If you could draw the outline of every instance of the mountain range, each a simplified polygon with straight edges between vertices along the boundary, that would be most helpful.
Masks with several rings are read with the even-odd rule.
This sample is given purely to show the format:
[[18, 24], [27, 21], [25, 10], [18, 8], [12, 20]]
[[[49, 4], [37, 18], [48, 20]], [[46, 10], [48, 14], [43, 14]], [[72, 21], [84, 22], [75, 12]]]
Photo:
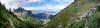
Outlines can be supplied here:
[[42, 10], [26, 10], [23, 8], [19, 7], [18, 9], [14, 9], [13, 13], [16, 15], [24, 15], [34, 17], [38, 19], [50, 19], [50, 17], [48, 16], [53, 15], [48, 13], [57, 13], [55, 12], [48, 11]]
[[[51, 18], [50, 17], [50, 21], [48, 23], [44, 23], [39, 20], [35, 19], [35, 18], [30, 16], [26, 16], [27, 12], [26, 14], [26, 10], [24, 13], [23, 11], [14, 13], [15, 12], [11, 12], [6, 9], [5, 6], [0, 3], [0, 28], [100, 28], [100, 0], [75, 0], [75, 2], [74, 2], [66, 8], [64, 9], [60, 12]], [[29, 11], [30, 13], [28, 14], [31, 14], [31, 11]], [[86, 16], [81, 16], [84, 15]], [[19, 15], [20, 14], [22, 15]]]

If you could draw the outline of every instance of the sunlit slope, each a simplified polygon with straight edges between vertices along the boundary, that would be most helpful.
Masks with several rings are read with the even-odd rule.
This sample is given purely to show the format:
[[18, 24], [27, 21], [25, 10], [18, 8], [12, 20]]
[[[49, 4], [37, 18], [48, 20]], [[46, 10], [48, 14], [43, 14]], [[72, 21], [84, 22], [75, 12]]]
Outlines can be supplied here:
[[[52, 18], [51, 21], [46, 25], [47, 26], [47, 28], [75, 28], [75, 27], [72, 26], [72, 24], [74, 24], [74, 22], [78, 22], [80, 24], [76, 25], [76, 28], [81, 28], [81, 26], [83, 26], [84, 22], [82, 19], [80, 19], [80, 16], [84, 13], [87, 12], [92, 7], [96, 5], [96, 0], [75, 0], [75, 2], [71, 4], [69, 7], [66, 8], [56, 15], [55, 17]], [[79, 19], [79, 20], [78, 20]], [[78, 21], [77, 20], [78, 20]]]
[[22, 20], [15, 15], [11, 12], [7, 10], [6, 10], [5, 6], [2, 6], [0, 2], [0, 28], [37, 28], [41, 27], [41, 23], [34, 19], [30, 17], [23, 17], [21, 18], [25, 20]]

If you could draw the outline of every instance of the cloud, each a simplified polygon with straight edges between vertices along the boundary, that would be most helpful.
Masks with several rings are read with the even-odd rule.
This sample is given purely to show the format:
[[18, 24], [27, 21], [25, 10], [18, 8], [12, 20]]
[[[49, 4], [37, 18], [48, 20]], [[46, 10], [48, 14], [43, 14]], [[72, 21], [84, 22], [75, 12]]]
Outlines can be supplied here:
[[37, 3], [39, 3], [43, 1], [41, 0], [28, 0], [28, 2]]
[[5, 5], [7, 9], [12, 8], [16, 8], [22, 6], [22, 2], [23, 4], [22, 0], [0, 0], [2, 4], [4, 4]]
[[[4, 3], [7, 9], [12, 8], [16, 8], [20, 7], [25, 6], [24, 4], [28, 5], [29, 2], [29, 4], [32, 3], [32, 4], [40, 2], [41, 5], [42, 1], [41, 3], [42, 0], [0, 0], [3, 5]], [[33, 5], [33, 7], [32, 9], [62, 9], [69, 5], [69, 3], [72, 3], [74, 1], [72, 0], [54, 0], [52, 1], [61, 2], [66, 2], [68, 3], [64, 3], [59, 5], [59, 3], [55, 4], [51, 4], [47, 3], [49, 4], [44, 4], [44, 6], [42, 6], [42, 5], [38, 7], [34, 7], [35, 6], [39, 6], [37, 5]], [[32, 7], [31, 5], [28, 6]], [[29, 8], [30, 7], [28, 7], [28, 8]]]
[[[69, 5], [73, 2], [75, 1], [73, 0], [0, 0], [1, 3], [5, 5], [7, 9], [11, 8], [13, 11], [13, 7], [15, 10], [16, 8], [21, 7], [25, 8], [27, 10], [48, 10], [46, 9], [51, 10], [49, 9], [53, 10], [57, 10], [57, 12], [60, 12], [60, 9], [61, 10], [68, 6]], [[59, 10], [59, 11], [58, 11], [58, 10]]]
[[75, 0], [52, 0], [59, 3], [64, 3], [73, 2]]
[[7, 9], [12, 8], [10, 9], [21, 7], [25, 5], [23, 4], [34, 2], [40, 2], [37, 0], [0, 0], [1, 3], [6, 6]]
[[38, 10], [36, 9], [42, 10], [49, 9], [53, 9], [62, 10], [63, 9], [72, 3], [74, 1], [68, 1], [68, 3], [64, 3], [60, 4], [59, 3], [55, 4], [51, 4], [47, 3], [49, 4], [45, 4], [42, 6], [43, 5], [36, 7], [33, 6], [29, 7], [24, 7], [25, 9], [30, 10], [36, 10], [34, 9]]
[[55, 0], [53, 1], [60, 2], [67, 2], [69, 0]]
[[[50, 3], [45, 4], [42, 6], [43, 5], [36, 7], [24, 7], [25, 9], [30, 10], [45, 10], [43, 11], [48, 10], [50, 10], [48, 11], [53, 10], [50, 12], [55, 11], [57, 13], [54, 14], [53, 12], [53, 15], [57, 14], [59, 12], [63, 9], [68, 6], [73, 2], [75, 1], [73, 0], [67, 0], [62, 2], [61, 0], [62, 3], [58, 3], [54, 4]], [[57, 0], [57, 2], [58, 2], [58, 1]], [[60, 2], [60, 1], [59, 0], [59, 2]]]

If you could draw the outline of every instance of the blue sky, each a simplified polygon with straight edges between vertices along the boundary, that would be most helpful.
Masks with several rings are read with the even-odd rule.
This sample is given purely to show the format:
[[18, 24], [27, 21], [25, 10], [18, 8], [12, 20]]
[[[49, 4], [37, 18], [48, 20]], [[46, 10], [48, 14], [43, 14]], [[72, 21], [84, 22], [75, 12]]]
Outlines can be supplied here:
[[22, 7], [26, 9], [27, 10], [53, 10], [51, 12], [55, 10], [55, 12], [61, 12], [59, 11], [63, 9], [72, 3], [73, 2], [75, 1], [73, 0], [0, 0], [0, 1], [3, 5], [4, 3], [7, 9], [11, 8], [12, 10], [18, 8], [18, 7]]
[[34, 9], [44, 9], [42, 10], [49, 9], [59, 9], [57, 10], [62, 9], [66, 7], [71, 3], [74, 1], [72, 0], [63, 0], [61, 1], [57, 0], [59, 1], [55, 0], [43, 0], [40, 2], [34, 2], [36, 3], [32, 2], [31, 3], [29, 2], [30, 3], [25, 3], [25, 5], [23, 5], [23, 7], [28, 8], [30, 11], [29, 7], [33, 8]]

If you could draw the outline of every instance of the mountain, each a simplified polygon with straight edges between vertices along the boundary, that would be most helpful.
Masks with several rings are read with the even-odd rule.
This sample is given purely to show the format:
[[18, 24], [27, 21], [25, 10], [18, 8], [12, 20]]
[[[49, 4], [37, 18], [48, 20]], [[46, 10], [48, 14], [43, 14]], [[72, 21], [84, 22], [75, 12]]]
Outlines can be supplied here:
[[[66, 8], [57, 14], [56, 16], [51, 19], [51, 21], [47, 25], [43, 26], [47, 28], [86, 28], [86, 27], [91, 28], [92, 27], [92, 28], [95, 28], [95, 26], [92, 25], [90, 24], [94, 24], [92, 21], [97, 21], [97, 20], [89, 19], [89, 22], [92, 22], [92, 23], [89, 24], [86, 24], [86, 21], [88, 22], [85, 17], [85, 19], [83, 17], [80, 16], [85, 14], [85, 13], [88, 14], [88, 12], [90, 11], [90, 8], [91, 8], [97, 5], [97, 3], [99, 3], [99, 2], [97, 2], [97, 0], [75, 0], [75, 2], [73, 3]], [[91, 16], [85, 15], [89, 17], [87, 19], [91, 17], [92, 18], [91, 16], [93, 15], [95, 15], [94, 12], [93, 13], [91, 13], [92, 15]], [[94, 19], [96, 19], [97, 17], [96, 16], [94, 16]], [[85, 26], [85, 24], [90, 26]], [[100, 16], [98, 15], [98, 19]], [[99, 13], [98, 13], [99, 14]], [[90, 14], [89, 14], [90, 15]], [[96, 14], [97, 15], [97, 14]], [[96, 18], [95, 17], [96, 17]], [[92, 20], [92, 21], [91, 20]], [[95, 24], [96, 25], [96, 24]], [[96, 27], [97, 27], [97, 26]], [[99, 26], [98, 26], [99, 27]]]
[[31, 14], [30, 16], [34, 17], [38, 19], [48, 19], [49, 18], [47, 14], [43, 13], [39, 13], [37, 14]]
[[26, 10], [25, 9], [20, 7], [18, 9], [14, 10], [14, 11], [18, 13], [18, 12], [22, 12]]
[[56, 13], [54, 12], [43, 10], [26, 10], [23, 8], [19, 7], [19, 8], [14, 10], [13, 13], [18, 16], [25, 16], [23, 15], [28, 16], [29, 16], [39, 19], [50, 19], [50, 17], [48, 16], [53, 15], [49, 13]]
[[[24, 16], [17, 16], [11, 12], [6, 10], [6, 8], [0, 4], [0, 28], [100, 28], [100, 10], [99, 12], [100, 8], [100, 0], [74, 0], [76, 1], [69, 6], [60, 12], [56, 15], [52, 17], [52, 16], [51, 14], [52, 19], [51, 17], [51, 21], [49, 23], [45, 24], [45, 22], [42, 26], [41, 24], [43, 23], [37, 20], [33, 18], [35, 17], [26, 16], [22, 14]], [[31, 11], [29, 11], [30, 13], [28, 14], [31, 14]]]
[[[46, 13], [42, 11], [42, 12], [33, 11], [33, 10], [26, 10], [23, 8], [20, 7], [17, 9], [14, 10], [13, 12], [18, 18], [24, 18], [20, 20], [27, 19], [31, 17], [32, 19], [34, 19], [34, 20], [38, 20], [39, 22], [41, 22], [41, 25], [43, 25], [49, 22], [51, 17], [53, 16], [52, 14], [47, 14], [49, 12]], [[43, 13], [42, 12], [43, 12]], [[51, 16], [52, 15], [52, 16]]]
[[39, 21], [35, 19], [32, 18], [34, 17], [31, 17], [27, 16], [23, 17], [19, 18], [21, 17], [14, 15], [16, 14], [12, 14], [14, 13], [9, 11], [4, 7], [6, 6], [3, 6], [0, 2], [0, 28], [38, 28], [42, 26], [40, 21]]
[[31, 10], [33, 13], [43, 13], [55, 15], [61, 10], [59, 10], [55, 9], [57, 10], [53, 9], [49, 9], [43, 10], [45, 9], [41, 10], [33, 10], [35, 9]]

